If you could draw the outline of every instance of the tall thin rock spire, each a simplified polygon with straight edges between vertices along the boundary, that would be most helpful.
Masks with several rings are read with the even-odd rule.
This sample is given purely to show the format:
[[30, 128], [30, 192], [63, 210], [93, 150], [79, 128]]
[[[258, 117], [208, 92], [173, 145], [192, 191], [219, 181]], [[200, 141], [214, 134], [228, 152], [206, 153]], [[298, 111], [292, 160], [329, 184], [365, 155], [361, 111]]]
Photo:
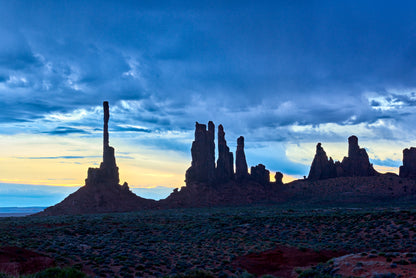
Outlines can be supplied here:
[[104, 101], [103, 103], [104, 119], [103, 137], [103, 145], [104, 149], [109, 146], [109, 139], [108, 126], [108, 122], [110, 117], [109, 110], [109, 106], [108, 101]]
[[104, 100], [103, 105], [104, 118], [103, 116], [104, 123], [103, 130], [103, 160], [99, 168], [89, 168], [88, 173], [88, 177], [86, 180], [86, 185], [103, 184], [110, 183], [119, 184], [119, 177], [118, 168], [116, 164], [114, 148], [109, 145], [109, 141], [108, 122], [110, 117], [109, 108], [109, 103]]
[[240, 180], [244, 179], [248, 177], [248, 168], [245, 155], [244, 148], [244, 137], [240, 136], [237, 140], [236, 160], [236, 180]]
[[103, 134], [103, 159], [104, 165], [107, 165], [112, 162], [108, 161], [108, 159], [112, 156], [110, 155], [109, 154], [109, 139], [108, 126], [108, 122], [110, 117], [109, 110], [109, 106], [108, 101], [104, 101], [103, 104], [104, 119]]

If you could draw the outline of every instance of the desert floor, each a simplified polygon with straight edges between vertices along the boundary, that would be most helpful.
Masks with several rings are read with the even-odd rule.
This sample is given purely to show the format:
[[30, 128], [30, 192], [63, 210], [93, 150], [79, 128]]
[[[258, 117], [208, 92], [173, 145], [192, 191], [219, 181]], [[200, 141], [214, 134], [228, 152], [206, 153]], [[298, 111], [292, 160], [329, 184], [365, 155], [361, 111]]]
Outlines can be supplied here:
[[183, 209], [146, 211], [127, 213], [50, 217], [10, 217], [0, 218], [0, 272], [16, 275], [37, 271], [47, 267], [55, 266], [76, 268], [92, 277], [150, 277], [179, 276], [192, 270], [216, 277], [246, 277], [270, 274], [276, 277], [295, 277], [317, 272], [317, 277], [341, 275], [345, 276], [372, 277], [383, 274], [395, 273], [407, 277], [416, 277], [416, 205], [403, 205], [399, 207], [366, 206], [319, 208], [305, 208], [282, 206], [259, 206]]

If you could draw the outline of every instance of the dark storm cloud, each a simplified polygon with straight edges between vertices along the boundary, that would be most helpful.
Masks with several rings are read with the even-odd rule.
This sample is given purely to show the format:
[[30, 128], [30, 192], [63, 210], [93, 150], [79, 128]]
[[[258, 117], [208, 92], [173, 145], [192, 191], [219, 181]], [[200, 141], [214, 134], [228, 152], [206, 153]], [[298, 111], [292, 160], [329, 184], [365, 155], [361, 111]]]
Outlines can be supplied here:
[[30, 68], [30, 67], [39, 65], [40, 61], [34, 54], [31, 49], [26, 39], [23, 34], [18, 31], [5, 30], [0, 25], [0, 34], [2, 39], [2, 43], [0, 46], [0, 68], [15, 70], [24, 70]]
[[385, 99], [387, 100], [387, 101], [392, 104], [396, 104], [402, 106], [416, 106], [416, 93], [412, 92], [410, 94], [406, 95], [393, 94]]
[[383, 160], [379, 159], [371, 159], [372, 163], [377, 165], [393, 167], [398, 167], [402, 165], [402, 161], [398, 160], [387, 159]]
[[45, 133], [53, 135], [62, 135], [62, 136], [75, 133], [78, 134], [89, 134], [89, 132], [85, 130], [71, 127], [66, 127], [60, 126], [51, 131], [45, 131], [41, 133]]
[[[42, 160], [48, 160], [61, 159], [65, 159], [72, 160], [77, 159], [94, 158], [94, 159], [102, 157], [103, 156], [50, 156], [46, 157], [16, 157], [14, 158], [21, 159]], [[117, 155], [118, 158], [125, 159], [133, 159], [133, 157], [126, 155]]]
[[116, 127], [112, 129], [118, 132], [138, 132], [151, 133], [152, 131], [152, 130], [145, 128], [141, 128], [129, 126], [116, 126]]
[[17, 157], [15, 158], [22, 159], [29, 159], [40, 160], [47, 159], [45, 160], [54, 159], [75, 159], [92, 158], [98, 158], [102, 156], [51, 156], [48, 157]]
[[[223, 123], [231, 142], [239, 135], [247, 135], [251, 141], [282, 141], [317, 140], [322, 134], [320, 128], [327, 124], [336, 124], [342, 127], [364, 125], [373, 131], [374, 136], [394, 137], [390, 126], [409, 129], [415, 117], [412, 109], [416, 100], [412, 89], [416, 86], [416, 44], [413, 2], [403, 2], [399, 5], [392, 1], [335, 2], [331, 1], [274, 2], [230, 1], [184, 3], [127, 2], [76, 2], [46, 1], [28, 5], [17, 2], [0, 4], [0, 34], [4, 39], [0, 52], [0, 105], [5, 107], [0, 116], [0, 124], [44, 118], [45, 122], [58, 120], [46, 116], [55, 113], [73, 113], [77, 108], [100, 114], [94, 107], [100, 107], [103, 100], [109, 100], [115, 131], [144, 132], [178, 130], [192, 131], [195, 121]], [[75, 126], [89, 125], [92, 129], [101, 127], [101, 116], [86, 118], [78, 118], [66, 123]], [[74, 133], [87, 133], [81, 128], [69, 128], [59, 127], [46, 133], [64, 135]], [[348, 136], [348, 130], [325, 134], [336, 140]], [[180, 141], [166, 148], [185, 149]], [[312, 127], [308, 130], [296, 131], [292, 126]], [[407, 111], [399, 111], [397, 107], [406, 107]], [[369, 93], [377, 96], [371, 99]]]
[[377, 107], [381, 106], [381, 103], [379, 101], [373, 100], [372, 100], [370, 104], [372, 107]]

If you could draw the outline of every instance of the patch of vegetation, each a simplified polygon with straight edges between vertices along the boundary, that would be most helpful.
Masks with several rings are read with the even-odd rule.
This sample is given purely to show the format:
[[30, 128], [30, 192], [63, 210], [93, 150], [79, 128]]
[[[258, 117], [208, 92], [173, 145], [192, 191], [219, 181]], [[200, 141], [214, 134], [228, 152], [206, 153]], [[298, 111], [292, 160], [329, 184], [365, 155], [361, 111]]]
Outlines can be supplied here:
[[193, 271], [189, 271], [183, 274], [179, 274], [171, 276], [168, 277], [172, 278], [215, 278], [215, 277], [212, 273], [201, 270], [191, 270]]
[[[53, 257], [59, 267], [71, 266], [75, 270], [85, 272], [93, 276], [129, 276], [138, 277], [149, 276], [186, 277], [192, 270], [216, 277], [223, 275], [230, 277], [241, 277], [245, 271], [232, 264], [234, 259], [243, 255], [265, 251], [274, 248], [278, 245], [288, 245], [297, 247], [301, 250], [311, 249], [318, 250], [343, 250], [353, 252], [357, 250], [376, 250], [362, 255], [376, 255], [383, 256], [391, 262], [398, 261], [393, 250], [407, 250], [412, 254], [416, 252], [416, 241], [412, 230], [416, 225], [416, 211], [414, 207], [407, 207], [405, 211], [394, 208], [294, 208], [274, 205], [221, 208], [180, 209], [90, 215], [46, 217], [0, 218], [0, 246], [16, 246], [32, 250]], [[416, 257], [409, 256], [408, 262], [416, 264]], [[308, 275], [321, 270], [313, 268]]]
[[78, 270], [73, 268], [61, 268], [55, 267], [57, 268], [49, 268], [37, 273], [29, 275], [23, 276], [20, 277], [24, 278], [82, 278], [87, 277], [85, 274]]

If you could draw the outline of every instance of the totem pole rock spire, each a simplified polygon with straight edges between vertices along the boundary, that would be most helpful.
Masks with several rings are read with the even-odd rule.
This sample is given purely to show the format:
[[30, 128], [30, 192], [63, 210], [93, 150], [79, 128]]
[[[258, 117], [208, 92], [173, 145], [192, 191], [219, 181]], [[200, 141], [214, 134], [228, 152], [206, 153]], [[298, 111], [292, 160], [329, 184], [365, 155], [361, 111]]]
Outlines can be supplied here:
[[104, 119], [103, 136], [103, 144], [104, 148], [109, 146], [109, 141], [108, 126], [108, 122], [110, 117], [109, 110], [109, 105], [107, 101], [104, 101], [103, 103]]
[[103, 104], [104, 119], [103, 132], [103, 161], [100, 165], [100, 168], [88, 168], [88, 177], [86, 180], [86, 185], [100, 184], [109, 183], [119, 184], [119, 175], [114, 153], [114, 148], [109, 145], [109, 140], [108, 123], [110, 116], [109, 109], [109, 105], [107, 101], [104, 101]]
[[116, 164], [114, 153], [114, 148], [110, 146], [109, 145], [109, 140], [108, 123], [110, 116], [109, 109], [109, 105], [107, 101], [104, 101], [103, 104], [104, 119], [103, 132], [103, 159], [102, 166], [106, 168], [113, 168], [117, 167]]

